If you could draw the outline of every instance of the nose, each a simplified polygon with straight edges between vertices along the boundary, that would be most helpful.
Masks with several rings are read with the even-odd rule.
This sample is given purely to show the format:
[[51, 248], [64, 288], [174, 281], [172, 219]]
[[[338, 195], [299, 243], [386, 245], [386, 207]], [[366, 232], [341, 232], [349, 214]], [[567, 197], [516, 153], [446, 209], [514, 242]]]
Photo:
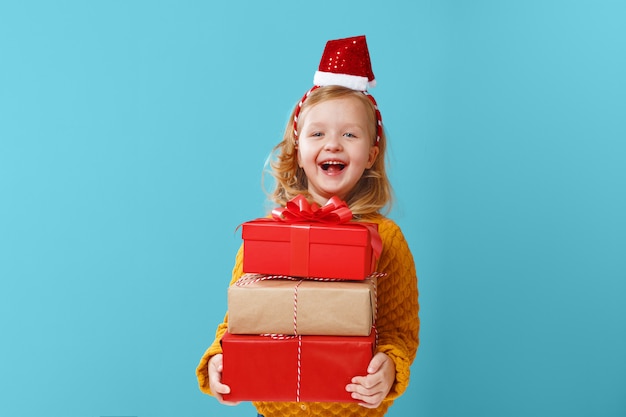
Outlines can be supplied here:
[[334, 152], [340, 151], [342, 148], [340, 137], [337, 136], [339, 135], [334, 134], [330, 134], [325, 138], [327, 139], [324, 145], [324, 149], [325, 151]]

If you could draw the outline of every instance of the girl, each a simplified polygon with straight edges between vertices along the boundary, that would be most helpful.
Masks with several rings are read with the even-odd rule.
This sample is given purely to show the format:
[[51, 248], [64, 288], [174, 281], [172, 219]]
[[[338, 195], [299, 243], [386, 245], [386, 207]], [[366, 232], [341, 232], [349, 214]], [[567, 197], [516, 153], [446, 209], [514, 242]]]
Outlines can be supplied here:
[[[328, 41], [319, 69], [314, 78], [315, 86], [306, 94], [293, 111], [282, 141], [275, 148], [278, 158], [270, 165], [277, 183], [271, 199], [281, 206], [298, 194], [303, 194], [312, 202], [324, 205], [330, 197], [337, 196], [347, 202], [356, 219], [377, 223], [383, 243], [383, 250], [378, 261], [377, 271], [388, 274], [378, 282], [378, 315], [377, 319], [378, 345], [365, 375], [356, 375], [345, 388], [357, 402], [353, 403], [280, 403], [254, 402], [259, 414], [265, 417], [302, 415], [321, 416], [383, 416], [393, 401], [405, 391], [409, 381], [410, 366], [416, 355], [419, 328], [417, 279], [412, 255], [399, 227], [380, 213], [391, 201], [391, 188], [385, 170], [385, 156], [386, 140], [380, 115], [373, 97], [366, 92], [366, 87], [374, 85], [365, 36]], [[237, 404], [223, 400], [222, 395], [230, 392], [230, 387], [221, 383], [222, 359], [220, 340], [227, 328], [227, 314], [223, 323], [218, 326], [215, 340], [203, 356], [196, 370], [201, 391], [216, 397], [222, 403], [232, 405]], [[231, 285], [242, 276], [243, 251], [241, 247], [237, 254]], [[364, 67], [365, 71], [354, 69], [354, 62]]]

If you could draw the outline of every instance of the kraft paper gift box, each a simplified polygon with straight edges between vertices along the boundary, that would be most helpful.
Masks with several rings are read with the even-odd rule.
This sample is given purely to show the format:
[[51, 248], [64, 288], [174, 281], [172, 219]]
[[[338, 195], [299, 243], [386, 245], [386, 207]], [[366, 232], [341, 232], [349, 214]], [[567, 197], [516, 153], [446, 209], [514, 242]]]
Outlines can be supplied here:
[[256, 219], [242, 224], [242, 234], [244, 245], [243, 272], [250, 273], [351, 280], [363, 280], [374, 271], [376, 263], [376, 254], [372, 247], [372, 240], [378, 238], [377, 225], [373, 223], [351, 222], [340, 224], [329, 224], [312, 222], [285, 223], [266, 219]]
[[260, 334], [269, 333], [309, 335], [362, 336], [369, 335], [374, 324], [376, 311], [376, 276], [362, 281], [326, 281], [275, 279], [254, 275], [245, 275], [228, 289], [228, 331], [233, 334]]
[[222, 382], [231, 387], [231, 393], [223, 396], [227, 401], [336, 402], [356, 402], [344, 388], [354, 376], [367, 376], [367, 368], [372, 357], [375, 346], [375, 332], [363, 337], [319, 336], [304, 336], [275, 339], [269, 336], [251, 335], [234, 335], [227, 332], [222, 338], [223, 360]]

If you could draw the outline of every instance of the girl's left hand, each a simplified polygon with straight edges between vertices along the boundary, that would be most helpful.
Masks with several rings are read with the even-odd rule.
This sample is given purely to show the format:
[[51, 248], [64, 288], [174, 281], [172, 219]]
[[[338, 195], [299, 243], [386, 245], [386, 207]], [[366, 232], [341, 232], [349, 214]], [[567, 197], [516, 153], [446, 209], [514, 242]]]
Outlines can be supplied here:
[[385, 354], [381, 352], [374, 355], [367, 368], [368, 376], [359, 376], [352, 378], [351, 384], [346, 385], [346, 391], [352, 393], [352, 398], [360, 400], [359, 405], [368, 408], [375, 408], [379, 406], [389, 392], [395, 380], [395, 363]]

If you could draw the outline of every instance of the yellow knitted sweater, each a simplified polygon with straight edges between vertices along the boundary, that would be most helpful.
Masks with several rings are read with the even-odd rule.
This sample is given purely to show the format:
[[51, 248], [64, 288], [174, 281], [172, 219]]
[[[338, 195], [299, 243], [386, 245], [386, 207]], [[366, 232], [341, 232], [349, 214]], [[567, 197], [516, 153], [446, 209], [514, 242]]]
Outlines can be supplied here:
[[[364, 408], [355, 403], [337, 403], [253, 402], [258, 411], [265, 417], [308, 416], [367, 417], [383, 416], [396, 398], [404, 392], [409, 382], [410, 366], [414, 360], [419, 342], [418, 335], [419, 331], [417, 278], [413, 258], [407, 243], [399, 227], [392, 220], [381, 216], [366, 221], [378, 223], [383, 245], [383, 250], [378, 262], [377, 271], [387, 273], [385, 277], [379, 279], [377, 291], [378, 299], [378, 308], [377, 329], [379, 333], [379, 341], [376, 351], [385, 353], [394, 361], [396, 369], [396, 379], [387, 397], [377, 409]], [[222, 353], [220, 339], [227, 329], [228, 313], [217, 329], [215, 340], [202, 357], [196, 371], [200, 390], [211, 396], [208, 377], [208, 361], [215, 354]], [[243, 252], [241, 247], [237, 253], [231, 285], [243, 274], [242, 269]]]

